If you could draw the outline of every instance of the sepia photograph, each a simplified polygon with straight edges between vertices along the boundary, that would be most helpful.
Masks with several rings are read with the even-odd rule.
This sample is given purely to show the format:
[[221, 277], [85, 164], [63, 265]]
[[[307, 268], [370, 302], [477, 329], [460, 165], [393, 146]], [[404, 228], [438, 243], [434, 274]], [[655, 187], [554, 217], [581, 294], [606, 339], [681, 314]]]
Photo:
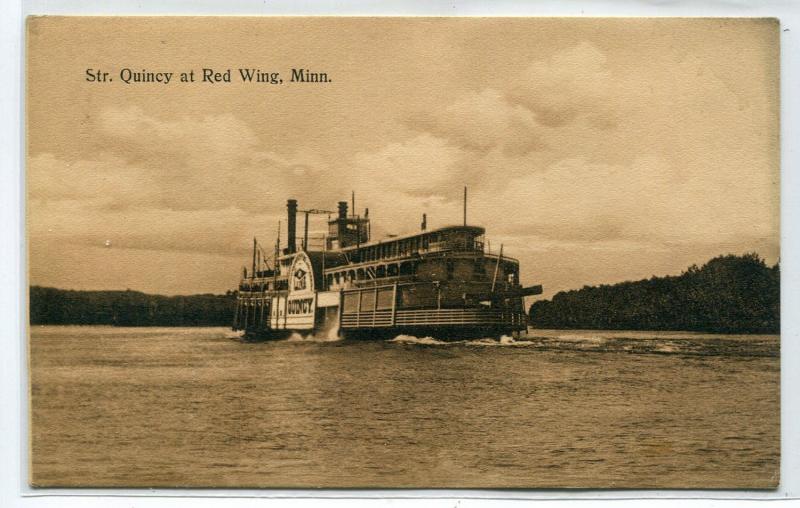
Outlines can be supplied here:
[[780, 483], [780, 22], [774, 18], [307, 17], [180, 17], [30, 16], [25, 26], [27, 298], [29, 485], [35, 488], [660, 489], [777, 489]]

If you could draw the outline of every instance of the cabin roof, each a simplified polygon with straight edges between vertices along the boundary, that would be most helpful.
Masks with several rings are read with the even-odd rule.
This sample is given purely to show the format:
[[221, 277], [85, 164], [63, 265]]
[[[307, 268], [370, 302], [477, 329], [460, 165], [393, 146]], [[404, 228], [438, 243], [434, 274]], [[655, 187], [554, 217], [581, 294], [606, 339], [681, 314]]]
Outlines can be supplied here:
[[485, 233], [485, 228], [479, 226], [461, 225], [450, 225], [434, 229], [416, 232], [416, 233], [375, 240], [357, 245], [351, 245], [338, 250], [343, 251], [352, 251], [362, 248], [385, 244], [442, 232], [455, 231], [469, 231], [474, 233], [477, 235], [481, 235]]

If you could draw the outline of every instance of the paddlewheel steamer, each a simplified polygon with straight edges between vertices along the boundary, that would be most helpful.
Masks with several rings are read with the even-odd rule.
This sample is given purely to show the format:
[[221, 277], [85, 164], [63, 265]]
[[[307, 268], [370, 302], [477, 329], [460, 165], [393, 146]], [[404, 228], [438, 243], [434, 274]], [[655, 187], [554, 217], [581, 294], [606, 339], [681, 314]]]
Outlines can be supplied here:
[[[484, 228], [466, 224], [466, 189], [463, 225], [428, 230], [424, 214], [420, 233], [371, 241], [368, 210], [361, 216], [348, 213], [348, 202], [338, 202], [338, 212], [322, 210], [298, 210], [297, 200], [288, 200], [287, 245], [283, 250], [277, 240], [272, 255], [268, 256], [254, 238], [252, 267], [250, 271], [244, 268], [239, 286], [233, 328], [244, 331], [248, 338], [283, 338], [294, 332], [304, 335], [353, 338], [389, 338], [402, 334], [450, 339], [510, 335], [525, 330], [527, 323], [523, 297], [541, 293], [541, 286], [523, 287], [520, 283], [518, 261], [503, 254], [502, 245], [498, 254], [488, 253], [484, 245]], [[328, 214], [328, 232], [318, 248], [309, 247], [309, 214]], [[305, 215], [304, 239], [298, 249], [296, 233], [298, 211]]]

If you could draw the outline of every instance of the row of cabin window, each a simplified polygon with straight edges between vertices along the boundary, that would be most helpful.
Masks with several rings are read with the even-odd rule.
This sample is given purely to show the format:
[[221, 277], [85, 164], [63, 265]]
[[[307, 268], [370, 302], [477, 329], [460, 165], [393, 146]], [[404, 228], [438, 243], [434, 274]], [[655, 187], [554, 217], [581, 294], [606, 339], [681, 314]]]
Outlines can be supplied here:
[[[356, 270], [348, 270], [327, 275], [327, 286], [338, 285], [344, 282], [376, 279], [380, 279], [386, 277], [391, 277], [413, 275], [416, 273], [416, 264], [412, 262], [405, 262], [400, 264], [380, 265], [374, 268], [374, 276], [367, 277], [369, 269], [360, 268]], [[484, 258], [479, 258], [474, 260], [473, 265], [473, 274], [483, 277], [487, 275]], [[455, 269], [455, 261], [449, 258], [446, 262], [446, 274], [447, 280], [453, 280]], [[505, 278], [510, 283], [516, 283], [516, 271], [505, 268], [505, 273], [500, 273], [501, 279]]]
[[288, 279], [278, 279], [274, 283], [269, 281], [259, 284], [249, 283], [249, 282], [240, 284], [239, 291], [255, 291], [278, 290], [288, 290]]
[[453, 248], [464, 246], [465, 250], [476, 249], [482, 250], [483, 242], [477, 241], [472, 235], [443, 235], [439, 233], [428, 235], [424, 235], [411, 238], [364, 248], [359, 250], [357, 255], [361, 261], [373, 261], [393, 257], [410, 255], [411, 253], [428, 249], [430, 245], [445, 241], [452, 245]]
[[327, 275], [327, 284], [329, 287], [334, 284], [338, 284], [355, 280], [367, 280], [390, 277], [413, 275], [415, 272], [415, 265], [411, 261], [398, 264], [382, 265], [374, 267], [374, 276], [366, 277], [370, 269], [360, 268], [356, 270], [349, 270]]
[[373, 290], [354, 293], [348, 293], [344, 295], [343, 312], [348, 313], [378, 310], [392, 310], [394, 295], [392, 288], [385, 288], [372, 291]]
[[[460, 307], [468, 303], [467, 296], [459, 290], [453, 291], [444, 290], [440, 287], [429, 285], [410, 285], [396, 287], [396, 301], [395, 297], [395, 288], [379, 288], [345, 292], [343, 302], [343, 313], [348, 314], [359, 312], [367, 312], [389, 310], [396, 304], [398, 309], [414, 309]], [[477, 303], [473, 296], [472, 303]]]
[[427, 249], [429, 245], [429, 240], [428, 236], [423, 236], [395, 242], [390, 242], [360, 249], [358, 255], [362, 261], [372, 261], [392, 257], [409, 255], [414, 252]]

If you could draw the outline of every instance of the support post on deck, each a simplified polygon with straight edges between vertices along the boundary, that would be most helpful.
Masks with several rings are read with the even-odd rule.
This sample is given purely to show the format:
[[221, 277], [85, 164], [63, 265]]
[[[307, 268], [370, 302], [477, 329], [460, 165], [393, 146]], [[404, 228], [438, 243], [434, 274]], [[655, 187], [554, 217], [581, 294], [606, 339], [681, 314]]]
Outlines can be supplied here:
[[398, 285], [396, 281], [393, 286], [392, 310], [391, 321], [391, 325], [393, 328], [396, 324], [397, 304], [398, 293], [397, 295]]

